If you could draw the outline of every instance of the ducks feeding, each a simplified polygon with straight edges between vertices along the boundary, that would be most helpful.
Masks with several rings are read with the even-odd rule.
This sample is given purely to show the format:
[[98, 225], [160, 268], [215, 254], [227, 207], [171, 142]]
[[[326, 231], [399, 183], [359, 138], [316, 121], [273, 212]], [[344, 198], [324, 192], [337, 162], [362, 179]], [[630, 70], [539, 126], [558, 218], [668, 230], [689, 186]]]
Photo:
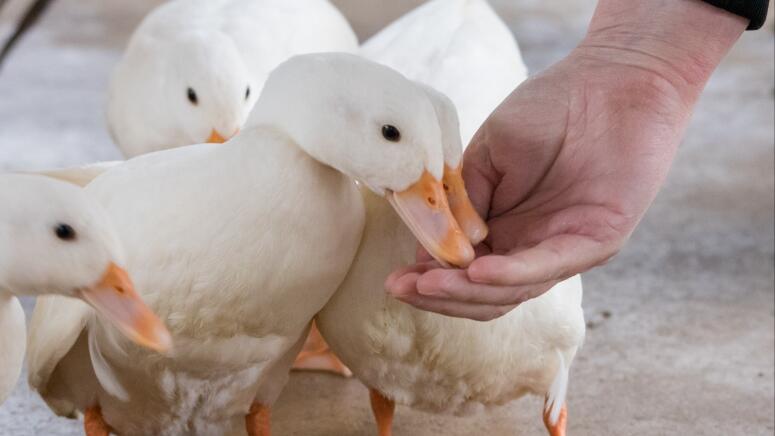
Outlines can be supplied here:
[[[288, 371], [304, 340], [310, 321], [342, 283], [360, 242], [364, 216], [362, 200], [353, 179], [402, 208], [404, 218], [437, 258], [453, 263], [471, 261], [474, 250], [455, 221], [444, 196], [442, 137], [435, 108], [424, 88], [387, 68], [347, 54], [323, 54], [292, 57], [271, 74], [245, 128], [225, 145], [201, 144], [142, 156], [107, 170], [84, 189], [104, 204], [127, 247], [127, 268], [133, 275], [140, 293], [168, 324], [177, 345], [168, 357], [154, 356], [115, 337], [110, 327], [102, 322], [85, 326], [76, 319], [54, 326], [46, 324], [30, 342], [49, 370], [31, 367], [31, 383], [60, 415], [94, 407], [82, 398], [96, 398], [100, 413], [87, 419], [87, 428], [126, 434], [176, 434], [227, 433], [239, 426], [253, 434], [267, 434], [269, 412], [288, 376]], [[107, 371], [130, 400], [126, 401], [121, 392], [94, 381], [94, 369], [84, 365], [94, 348], [99, 350]], [[47, 345], [46, 337], [68, 335], [71, 346]], [[84, 336], [94, 337], [95, 348], [84, 345]]]
[[[316, 318], [317, 325], [335, 353], [370, 390], [370, 397], [380, 436], [392, 435], [392, 421], [395, 402], [433, 413], [465, 414], [506, 403], [529, 393], [546, 397], [545, 422], [551, 436], [564, 436], [566, 417], [565, 399], [569, 367], [584, 338], [585, 326], [581, 304], [582, 286], [578, 276], [563, 281], [541, 296], [526, 302], [499, 319], [483, 322], [461, 319], [423, 311], [397, 301], [384, 292], [384, 283], [389, 274], [399, 268], [414, 262], [416, 243], [414, 237], [385, 200], [364, 189], [363, 194], [366, 207], [366, 225], [359, 250], [344, 282]], [[451, 101], [436, 93], [435, 101], [445, 140], [444, 148], [448, 185], [455, 187], [452, 204], [458, 204], [456, 216], [471, 239], [477, 242], [486, 236], [486, 228], [468, 203], [459, 175], [462, 150], [454, 108]]]
[[[454, 102], [460, 114], [459, 132], [448, 133], [462, 135], [463, 143], [467, 145], [476, 131], [494, 109], [528, 75], [518, 46], [511, 33], [486, 0], [433, 0], [404, 15], [364, 43], [359, 51], [362, 56], [395, 69], [410, 78], [444, 93]], [[309, 341], [294, 367], [328, 370], [350, 376], [351, 372], [331, 351], [314, 326]], [[453, 166], [445, 168], [445, 181], [450, 202], [456, 217], [473, 226], [467, 230], [485, 229], [476, 213], [460, 216], [473, 208], [454, 210], [464, 205], [456, 201], [463, 198], [455, 193], [464, 192], [460, 162], [455, 162]], [[469, 235], [475, 244], [484, 236]]]

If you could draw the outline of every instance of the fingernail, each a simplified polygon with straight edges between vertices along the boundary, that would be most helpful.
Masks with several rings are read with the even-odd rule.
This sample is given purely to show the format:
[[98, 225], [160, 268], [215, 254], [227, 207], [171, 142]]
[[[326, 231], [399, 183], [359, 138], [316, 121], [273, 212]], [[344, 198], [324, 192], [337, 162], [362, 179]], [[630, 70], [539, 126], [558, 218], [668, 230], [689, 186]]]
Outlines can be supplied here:
[[386, 289], [391, 287], [395, 282], [396, 280], [396, 276], [395, 278], [393, 273], [386, 278], [384, 285]]
[[437, 289], [430, 288], [426, 289], [421, 286], [418, 283], [418, 290], [417, 288], [418, 293], [425, 296], [436, 297], [446, 297], [446, 293], [441, 290]]
[[481, 267], [478, 267], [479, 263], [475, 260], [466, 270], [466, 274], [468, 278], [471, 282], [480, 283], [485, 283], [486, 279], [483, 272]]
[[398, 298], [407, 295], [409, 291], [407, 289], [403, 289], [399, 286], [392, 286], [390, 287], [386, 287], [385, 290], [386, 294], [393, 297]]
[[447, 297], [447, 293], [442, 289], [438, 287], [427, 283], [429, 282], [420, 278], [417, 283], [417, 293], [426, 296], [439, 298], [440, 297]]
[[400, 291], [385, 287], [385, 293], [388, 295], [396, 297], [396, 296], [401, 295]]

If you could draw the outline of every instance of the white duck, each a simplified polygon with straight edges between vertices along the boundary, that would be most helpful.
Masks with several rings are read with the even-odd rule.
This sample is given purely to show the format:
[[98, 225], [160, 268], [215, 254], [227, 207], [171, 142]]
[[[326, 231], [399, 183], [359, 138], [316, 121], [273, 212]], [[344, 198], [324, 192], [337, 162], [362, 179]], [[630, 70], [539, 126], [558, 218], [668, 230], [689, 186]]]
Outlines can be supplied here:
[[[269, 410], [285, 383], [290, 365], [302, 344], [310, 322], [342, 282], [359, 244], [364, 216], [362, 200], [352, 178], [392, 201], [435, 255], [455, 263], [471, 260], [474, 251], [452, 217], [441, 184], [443, 163], [441, 134], [435, 109], [422, 87], [387, 68], [345, 53], [293, 57], [271, 75], [245, 129], [224, 145], [202, 144], [138, 157], [105, 172], [85, 188], [104, 204], [127, 244], [128, 266], [142, 295], [168, 324], [177, 345], [169, 358], [152, 355], [115, 338], [106, 324], [88, 326], [113, 380], [97, 383], [90, 367], [82, 323], [46, 325], [31, 340], [30, 383], [60, 415], [86, 409], [102, 411], [87, 417], [87, 435], [106, 434], [110, 426], [119, 434], [227, 434], [231, 431], [267, 435]], [[81, 399], [95, 396], [98, 401], [88, 404]]]
[[293, 55], [327, 51], [357, 52], [357, 39], [348, 23], [334, 6], [325, 0], [175, 0], [159, 6], [147, 16], [134, 33], [111, 79], [107, 115], [112, 135], [126, 157], [132, 157], [154, 151], [204, 142], [222, 142], [235, 134], [243, 125], [270, 71]]
[[[500, 102], [527, 77], [527, 70], [523, 62], [519, 48], [510, 31], [490, 6], [486, 0], [435, 0], [422, 5], [397, 20], [364, 43], [360, 55], [395, 69], [411, 79], [435, 88], [449, 96], [456, 105], [461, 116], [460, 130], [464, 144], [468, 144], [476, 131]], [[296, 363], [295, 368], [323, 369], [350, 375], [350, 371], [331, 351], [313, 325], [309, 341]], [[477, 220], [469, 216], [468, 224], [476, 225]], [[462, 179], [458, 177], [459, 189], [463, 190]], [[460, 172], [460, 168], [447, 168], [452, 172]]]
[[[395, 269], [414, 262], [416, 240], [384, 199], [365, 191], [366, 225], [358, 253], [344, 283], [316, 318], [317, 324], [332, 349], [363, 383], [368, 386], [380, 436], [390, 436], [395, 402], [433, 413], [465, 414], [508, 402], [529, 393], [546, 396], [545, 423], [552, 436], [564, 436], [566, 417], [565, 399], [569, 367], [584, 338], [585, 326], [581, 305], [582, 287], [578, 275], [560, 283], [542, 296], [524, 303], [501, 318], [488, 322], [481, 322], [449, 317], [419, 310], [395, 300], [384, 292], [384, 280]], [[455, 215], [473, 242], [479, 242], [487, 231], [468, 201], [459, 172], [450, 169], [460, 168], [462, 150], [454, 108], [450, 101], [439, 96], [435, 99], [444, 127], [446, 172], [443, 180], [450, 189], [450, 204], [457, 204]]]
[[[158, 350], [166, 350], [170, 345], [170, 336], [159, 320], [138, 297], [128, 276], [119, 266], [123, 259], [121, 247], [106, 214], [99, 205], [74, 186], [41, 176], [0, 174], [0, 204], [4, 205], [0, 212], [0, 404], [5, 400], [15, 385], [21, 371], [26, 343], [26, 330], [24, 313], [16, 296], [24, 295], [38, 296], [51, 294], [82, 299], [90, 304], [137, 342]], [[55, 317], [65, 315], [57, 309], [51, 315]]]
[[434, 0], [418, 7], [397, 20], [364, 43], [361, 48], [361, 55], [395, 69], [411, 79], [431, 86], [445, 94], [454, 102], [460, 115], [463, 143], [467, 144], [479, 127], [496, 107], [528, 76], [518, 45], [510, 31], [486, 0]]

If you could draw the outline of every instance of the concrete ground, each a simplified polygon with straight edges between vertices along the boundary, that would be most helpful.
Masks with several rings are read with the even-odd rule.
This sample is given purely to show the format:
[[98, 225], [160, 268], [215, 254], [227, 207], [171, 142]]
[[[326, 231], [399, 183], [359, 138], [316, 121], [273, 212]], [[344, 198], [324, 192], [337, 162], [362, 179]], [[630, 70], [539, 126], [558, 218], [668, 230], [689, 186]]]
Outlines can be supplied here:
[[[588, 339], [573, 368], [569, 397], [570, 435], [772, 435], [775, 415], [773, 377], [774, 360], [773, 257], [773, 36], [771, 19], [764, 31], [746, 33], [712, 79], [699, 104], [666, 186], [627, 247], [611, 264], [586, 274], [585, 310], [589, 322]], [[106, 132], [103, 113], [107, 77], [133, 27], [155, 1], [59, 0], [34, 33], [19, 47], [0, 74], [0, 169], [51, 167], [119, 158]], [[273, 412], [275, 435], [375, 435], [365, 390], [357, 381], [316, 374], [296, 374]], [[567, 53], [582, 36], [594, 2], [581, 0], [546, 2], [532, 0], [493, 0], [514, 30], [531, 71], [541, 70]], [[395, 423], [395, 435], [541, 435], [540, 399], [524, 399], [486, 414], [467, 418], [438, 417], [399, 408]], [[15, 394], [0, 410], [0, 435], [41, 435], [58, 436], [82, 434], [78, 423], [52, 416], [41, 402], [21, 381]], [[9, 24], [29, 0], [10, 0], [0, 19], [0, 36], [9, 30]], [[375, 20], [359, 15], [353, 20], [365, 34], [375, 27]], [[377, 10], [359, 6], [356, 0], [338, 1], [362, 12]], [[381, 19], [395, 13], [378, 14]]]

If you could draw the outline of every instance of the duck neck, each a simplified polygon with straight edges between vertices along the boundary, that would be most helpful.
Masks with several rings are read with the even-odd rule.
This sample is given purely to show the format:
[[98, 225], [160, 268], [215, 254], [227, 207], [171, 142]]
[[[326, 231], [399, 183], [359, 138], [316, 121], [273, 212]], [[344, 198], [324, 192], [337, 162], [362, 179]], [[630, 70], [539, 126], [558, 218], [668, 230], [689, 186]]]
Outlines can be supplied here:
[[[326, 113], [322, 113], [318, 105], [312, 103], [306, 104], [293, 104], [289, 102], [307, 102], [311, 97], [304, 95], [303, 86], [291, 91], [291, 95], [285, 95], [270, 86], [265, 86], [260, 98], [254, 107], [245, 126], [272, 126], [287, 136], [304, 152], [322, 165], [333, 168], [351, 179], [359, 179], [356, 175], [359, 169], [354, 166], [351, 153], [352, 149], [346, 138], [351, 137], [337, 127], [336, 121], [339, 117]], [[339, 111], [335, 107], [328, 111]], [[330, 124], [325, 121], [330, 119]]]
[[[328, 139], [330, 138], [300, 133], [294, 133], [294, 129], [276, 121], [267, 120], [258, 122], [252, 126], [271, 130], [287, 138], [289, 144], [292, 144], [296, 151], [300, 152], [309, 157], [314, 166], [319, 166], [334, 170], [343, 177], [353, 180], [357, 180], [353, 170], [347, 166], [348, 159], [341, 159], [341, 155], [346, 155], [343, 149], [347, 146]], [[247, 140], [244, 145], [252, 147]], [[345, 163], [341, 166], [339, 163]]]

